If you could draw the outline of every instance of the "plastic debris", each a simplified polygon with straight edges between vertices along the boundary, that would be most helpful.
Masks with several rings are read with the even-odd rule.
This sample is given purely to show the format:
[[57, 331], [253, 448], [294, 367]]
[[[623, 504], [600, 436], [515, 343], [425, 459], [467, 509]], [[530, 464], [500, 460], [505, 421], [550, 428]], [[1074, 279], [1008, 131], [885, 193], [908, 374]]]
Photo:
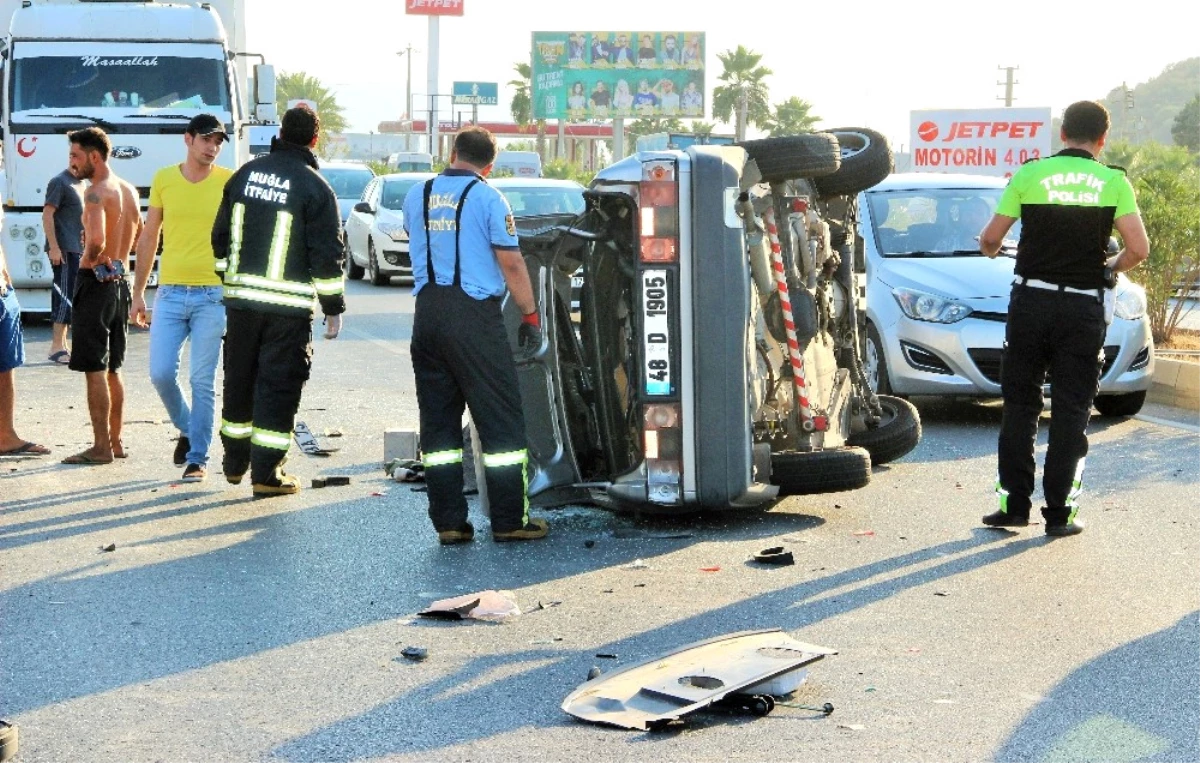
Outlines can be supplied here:
[[763, 549], [754, 556], [754, 561], [764, 564], [783, 566], [792, 565], [795, 563], [793, 553], [780, 546]]
[[520, 615], [521, 611], [511, 593], [506, 591], [487, 590], [481, 592], [473, 593], [436, 601], [417, 614], [429, 618], [459, 620], [468, 618], [492, 622], [505, 622]]
[[633, 570], [636, 569], [648, 569], [652, 566], [640, 558], [624, 566], [623, 569]]
[[395, 458], [383, 465], [387, 475], [397, 482], [424, 482], [424, 466], [421, 461], [412, 459]]
[[866, 536], [874, 536], [875, 534], [873, 530], [864, 530], [862, 531], [857, 531], [852, 533], [852, 535], [861, 537]]
[[405, 658], [414, 661], [422, 661], [426, 659], [428, 655], [428, 651], [425, 647], [412, 646], [408, 646], [401, 651], [401, 655]]
[[101, 546], [100, 549], [101, 552], [114, 552], [116, 549], [116, 544], [112, 543], [105, 546]]
[[711, 566], [705, 567], [700, 568], [700, 571], [707, 572], [719, 572], [722, 568], [719, 566]]

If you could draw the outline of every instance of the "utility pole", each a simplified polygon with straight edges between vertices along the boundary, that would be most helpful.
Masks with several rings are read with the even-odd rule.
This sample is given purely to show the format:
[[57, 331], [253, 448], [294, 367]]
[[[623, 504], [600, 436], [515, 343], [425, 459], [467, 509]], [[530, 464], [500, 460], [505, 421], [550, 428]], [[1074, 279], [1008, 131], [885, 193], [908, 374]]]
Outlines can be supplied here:
[[413, 119], [412, 108], [412, 46], [411, 43], [406, 46], [405, 50], [397, 52], [397, 56], [406, 57], [407, 69], [406, 89], [405, 112], [405, 117], [409, 122], [409, 127], [406, 135], [405, 146], [405, 151], [411, 151], [412, 123]]
[[1131, 113], [1134, 108], [1134, 94], [1124, 81], [1122, 84], [1123, 98], [1123, 115], [1121, 129], [1121, 139], [1126, 139], [1126, 133], [1131, 121]]
[[997, 96], [997, 100], [1004, 100], [1006, 107], [1012, 107], [1014, 101], [1013, 86], [1020, 83], [1014, 79], [1014, 73], [1020, 67], [1011, 67], [997, 66], [998, 70], [1007, 72], [1005, 81], [999, 81], [995, 84], [1005, 86], [1005, 94], [1002, 98]]

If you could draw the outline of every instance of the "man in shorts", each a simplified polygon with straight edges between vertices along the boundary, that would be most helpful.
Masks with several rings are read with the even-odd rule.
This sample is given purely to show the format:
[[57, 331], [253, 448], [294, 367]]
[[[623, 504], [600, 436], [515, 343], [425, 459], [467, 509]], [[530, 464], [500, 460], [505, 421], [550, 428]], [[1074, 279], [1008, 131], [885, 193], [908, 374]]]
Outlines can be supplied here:
[[74, 343], [69, 368], [85, 373], [88, 405], [94, 438], [92, 447], [64, 459], [63, 463], [86, 465], [106, 464], [126, 456], [121, 440], [124, 392], [120, 371], [125, 353], [131, 293], [125, 277], [130, 251], [142, 225], [136, 189], [113, 172], [108, 165], [111, 146], [108, 136], [97, 126], [69, 132], [69, 166], [74, 176], [91, 181], [84, 200], [84, 247], [73, 306], [71, 327]]
[[16, 434], [14, 423], [15, 396], [14, 369], [23, 364], [24, 356], [20, 309], [7, 268], [4, 253], [0, 248], [0, 457], [22, 457], [47, 455], [50, 451], [45, 446], [25, 440]]
[[82, 180], [73, 176], [67, 168], [47, 182], [42, 218], [46, 241], [46, 253], [51, 263], [54, 276], [52, 295], [52, 336], [49, 360], [65, 365], [69, 363], [69, 342], [67, 336], [70, 321], [72, 300], [81, 256], [83, 198], [85, 185]]

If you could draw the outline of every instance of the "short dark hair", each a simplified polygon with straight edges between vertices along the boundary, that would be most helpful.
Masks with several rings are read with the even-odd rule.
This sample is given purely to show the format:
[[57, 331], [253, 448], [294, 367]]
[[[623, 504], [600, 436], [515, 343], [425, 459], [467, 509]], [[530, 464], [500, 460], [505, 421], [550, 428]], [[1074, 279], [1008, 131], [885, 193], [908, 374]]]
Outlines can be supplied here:
[[1097, 101], [1077, 101], [1066, 108], [1064, 112], [1062, 123], [1062, 132], [1066, 139], [1075, 142], [1084, 142], [1093, 143], [1099, 141], [1108, 131], [1110, 127], [1110, 114], [1104, 105]]
[[486, 167], [494, 161], [497, 153], [497, 146], [495, 137], [487, 129], [477, 126], [468, 126], [457, 133], [454, 143], [454, 150], [458, 159], [480, 168]]
[[69, 142], [77, 145], [86, 151], [94, 150], [100, 153], [103, 160], [107, 161], [111, 151], [111, 142], [106, 133], [99, 127], [94, 126], [67, 133]]
[[281, 123], [280, 138], [287, 143], [308, 147], [320, 131], [320, 120], [317, 114], [307, 104], [300, 104], [284, 112]]

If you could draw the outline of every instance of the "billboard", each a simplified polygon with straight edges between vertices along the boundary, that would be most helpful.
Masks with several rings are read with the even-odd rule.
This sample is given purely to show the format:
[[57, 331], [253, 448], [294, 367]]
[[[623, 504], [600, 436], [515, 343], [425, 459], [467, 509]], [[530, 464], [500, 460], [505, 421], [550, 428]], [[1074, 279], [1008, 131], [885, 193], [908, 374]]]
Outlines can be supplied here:
[[660, 117], [703, 118], [706, 110], [704, 77], [705, 35], [701, 32], [533, 32], [531, 108], [535, 119], [562, 119], [574, 121], [620, 117]]
[[463, 0], [406, 0], [406, 14], [414, 15], [451, 16], [464, 16]]
[[478, 82], [470, 82], [454, 81], [452, 88], [452, 105], [498, 105], [498, 83]]
[[1010, 177], [1025, 161], [1049, 156], [1051, 152], [1051, 108], [1014, 108], [996, 107], [983, 109], [924, 110], [911, 112], [912, 172], [955, 172]]

